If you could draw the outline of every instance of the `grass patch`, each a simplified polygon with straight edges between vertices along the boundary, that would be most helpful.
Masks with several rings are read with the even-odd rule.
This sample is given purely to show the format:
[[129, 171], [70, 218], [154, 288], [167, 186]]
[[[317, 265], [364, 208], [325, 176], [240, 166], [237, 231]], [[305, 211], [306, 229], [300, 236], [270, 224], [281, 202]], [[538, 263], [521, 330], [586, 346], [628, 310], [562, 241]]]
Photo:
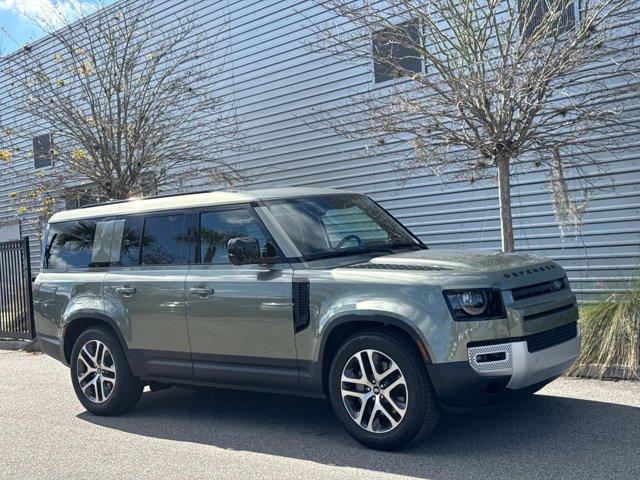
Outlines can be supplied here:
[[573, 367], [568, 371], [568, 375], [575, 375], [583, 372], [586, 365], [590, 366], [589, 375], [599, 378], [606, 377], [611, 368], [623, 367], [622, 377], [639, 379], [637, 372], [640, 364], [640, 279], [636, 278], [628, 291], [614, 294], [604, 301], [585, 305], [580, 308], [580, 322], [582, 329], [582, 348], [581, 353]]

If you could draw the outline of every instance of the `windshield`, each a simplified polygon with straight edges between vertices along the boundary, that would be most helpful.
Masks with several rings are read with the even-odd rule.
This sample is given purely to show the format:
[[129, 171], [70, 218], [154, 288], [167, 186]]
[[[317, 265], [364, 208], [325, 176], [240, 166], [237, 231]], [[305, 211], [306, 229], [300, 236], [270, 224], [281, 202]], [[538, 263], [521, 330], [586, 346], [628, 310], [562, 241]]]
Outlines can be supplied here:
[[264, 202], [271, 213], [280, 224], [306, 260], [359, 253], [380, 252], [392, 252], [398, 248], [423, 249], [424, 245], [410, 233], [396, 220], [368, 197], [359, 195], [326, 195]]

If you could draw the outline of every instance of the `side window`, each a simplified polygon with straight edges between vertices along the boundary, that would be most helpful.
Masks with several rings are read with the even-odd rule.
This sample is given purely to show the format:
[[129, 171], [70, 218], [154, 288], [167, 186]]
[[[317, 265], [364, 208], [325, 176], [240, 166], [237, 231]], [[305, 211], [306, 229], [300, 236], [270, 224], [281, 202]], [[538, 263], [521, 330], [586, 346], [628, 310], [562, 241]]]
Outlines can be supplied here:
[[200, 213], [200, 258], [202, 264], [229, 264], [227, 253], [227, 243], [231, 238], [240, 237], [253, 237], [257, 239], [263, 256], [274, 256], [274, 244], [270, 237], [255, 219], [249, 210], [241, 208]]
[[188, 239], [184, 229], [185, 217], [184, 213], [176, 215], [168, 215], [149, 217], [145, 219], [142, 241], [141, 264], [146, 265], [167, 265], [183, 263], [183, 251], [185, 257], [188, 247]]
[[140, 243], [143, 221], [143, 217], [139, 216], [134, 217], [129, 217], [125, 219], [123, 228], [119, 259], [116, 265], [123, 266], [134, 266], [139, 264], [140, 248]]
[[50, 224], [45, 255], [47, 268], [59, 269], [74, 268], [86, 268], [92, 265], [92, 255], [95, 235], [96, 233], [96, 220], [82, 220], [76, 221]]

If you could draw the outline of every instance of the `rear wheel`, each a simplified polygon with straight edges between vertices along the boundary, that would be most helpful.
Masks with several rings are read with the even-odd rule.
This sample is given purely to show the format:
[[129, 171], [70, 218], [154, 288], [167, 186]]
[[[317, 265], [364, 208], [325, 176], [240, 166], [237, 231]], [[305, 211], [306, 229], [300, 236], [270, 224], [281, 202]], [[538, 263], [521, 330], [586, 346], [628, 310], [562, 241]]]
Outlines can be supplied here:
[[133, 375], [121, 346], [112, 333], [104, 329], [95, 327], [87, 330], [80, 334], [74, 345], [71, 356], [70, 366], [72, 381], [76, 395], [85, 408], [94, 414], [107, 416], [122, 413], [134, 407], [140, 398], [144, 387], [141, 381]]
[[332, 364], [329, 381], [329, 392], [333, 409], [344, 425], [349, 434], [361, 443], [373, 449], [392, 450], [404, 448], [420, 440], [433, 430], [439, 418], [440, 410], [424, 364], [415, 346], [407, 339], [393, 335], [383, 330], [371, 330], [358, 333], [347, 339], [337, 351]]

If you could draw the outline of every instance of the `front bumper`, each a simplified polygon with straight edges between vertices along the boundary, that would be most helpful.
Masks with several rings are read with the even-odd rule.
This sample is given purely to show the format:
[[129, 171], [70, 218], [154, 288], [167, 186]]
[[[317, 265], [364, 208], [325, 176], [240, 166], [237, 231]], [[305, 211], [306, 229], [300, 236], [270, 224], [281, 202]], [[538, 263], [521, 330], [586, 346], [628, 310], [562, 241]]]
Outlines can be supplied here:
[[[557, 376], [567, 370], [574, 362], [580, 353], [581, 341], [581, 327], [577, 324], [577, 335], [566, 341], [538, 351], [530, 352], [527, 340], [474, 347], [468, 348], [469, 363], [471, 367], [478, 375], [487, 377], [504, 376], [511, 376], [506, 387], [510, 389], [521, 389]], [[500, 357], [500, 360], [488, 361], [484, 359]]]
[[[530, 353], [527, 340], [496, 342], [489, 345], [479, 345], [468, 348], [469, 362], [450, 362], [426, 365], [440, 404], [447, 410], [458, 410], [523, 397], [545, 385], [563, 373], [573, 364], [580, 352], [581, 338], [580, 326], [577, 326], [577, 334], [571, 339]], [[482, 361], [490, 358], [504, 352], [504, 359], [493, 361]]]

